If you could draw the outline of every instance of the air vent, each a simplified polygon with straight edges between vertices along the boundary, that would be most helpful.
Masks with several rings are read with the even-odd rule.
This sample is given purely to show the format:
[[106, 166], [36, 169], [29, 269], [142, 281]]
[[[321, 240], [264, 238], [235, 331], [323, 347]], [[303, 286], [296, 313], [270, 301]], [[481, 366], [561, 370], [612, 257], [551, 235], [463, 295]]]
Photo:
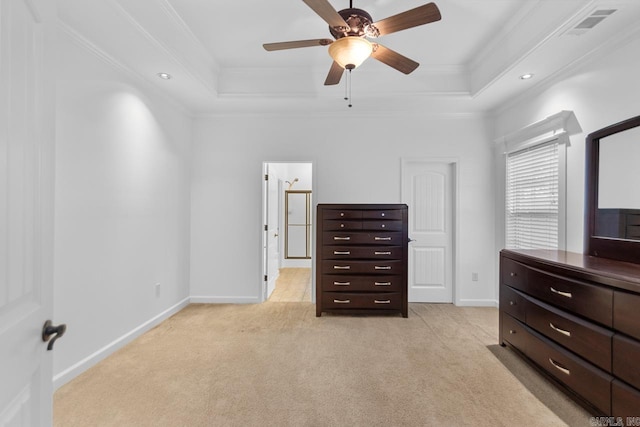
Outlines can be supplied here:
[[565, 34], [570, 35], [581, 35], [592, 29], [608, 17], [614, 13], [618, 9], [600, 9], [602, 10], [597, 10], [592, 13], [587, 17], [582, 20], [576, 25], [566, 32]]

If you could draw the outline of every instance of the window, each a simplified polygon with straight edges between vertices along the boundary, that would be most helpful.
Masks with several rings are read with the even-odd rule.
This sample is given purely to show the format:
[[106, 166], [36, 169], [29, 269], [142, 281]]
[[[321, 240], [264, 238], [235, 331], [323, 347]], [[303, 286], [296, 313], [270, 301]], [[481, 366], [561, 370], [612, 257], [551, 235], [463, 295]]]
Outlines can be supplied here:
[[561, 246], [559, 242], [560, 204], [560, 156], [558, 138], [554, 140], [507, 154], [506, 159], [506, 192], [505, 196], [506, 248], [512, 248], [531, 249], [536, 248], [557, 249]]
[[[566, 159], [571, 136], [579, 134], [582, 130], [573, 112], [564, 110], [496, 139], [496, 147], [504, 157], [504, 168], [500, 168], [500, 186], [504, 185], [504, 217], [500, 216], [503, 222], [505, 235], [502, 247], [528, 249], [539, 248], [564, 250], [567, 245], [567, 182]], [[582, 224], [572, 224], [573, 229], [582, 230]]]

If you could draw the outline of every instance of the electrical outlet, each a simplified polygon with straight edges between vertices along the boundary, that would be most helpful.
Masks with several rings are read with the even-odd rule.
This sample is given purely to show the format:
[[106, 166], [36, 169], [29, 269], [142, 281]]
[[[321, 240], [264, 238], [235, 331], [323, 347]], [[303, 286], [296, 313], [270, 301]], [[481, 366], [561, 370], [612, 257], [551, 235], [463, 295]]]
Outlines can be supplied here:
[[474, 272], [472, 274], [472, 281], [476, 281], [477, 283], [478, 279], [478, 273]]
[[156, 297], [159, 297], [160, 295], [161, 284], [159, 283], [155, 283], [155, 293]]

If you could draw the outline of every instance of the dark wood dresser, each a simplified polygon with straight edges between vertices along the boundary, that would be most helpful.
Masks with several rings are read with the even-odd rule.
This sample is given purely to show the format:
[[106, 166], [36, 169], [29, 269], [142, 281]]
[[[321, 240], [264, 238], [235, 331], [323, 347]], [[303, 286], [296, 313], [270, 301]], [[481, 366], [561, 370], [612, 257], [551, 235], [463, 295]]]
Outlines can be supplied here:
[[322, 312], [332, 311], [337, 312], [359, 311], [398, 312], [404, 317], [408, 317], [407, 285], [408, 207], [403, 204], [318, 204], [317, 209], [316, 293], [316, 316], [321, 316]]
[[501, 345], [509, 344], [554, 380], [595, 415], [622, 417], [640, 417], [640, 265], [562, 251], [532, 250], [502, 250], [500, 260], [500, 285], [499, 340]]

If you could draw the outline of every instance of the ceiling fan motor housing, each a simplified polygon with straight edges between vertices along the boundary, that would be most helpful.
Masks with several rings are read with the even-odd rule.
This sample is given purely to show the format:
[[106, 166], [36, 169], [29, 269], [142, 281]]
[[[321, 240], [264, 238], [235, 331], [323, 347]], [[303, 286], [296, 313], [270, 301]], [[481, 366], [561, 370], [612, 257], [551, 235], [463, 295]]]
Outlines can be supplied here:
[[341, 38], [350, 36], [365, 37], [377, 37], [379, 33], [378, 29], [373, 24], [373, 20], [370, 14], [362, 9], [353, 8], [349, 8], [338, 11], [339, 14], [344, 20], [348, 24], [349, 28], [333, 27], [329, 26], [329, 31], [336, 40]]

